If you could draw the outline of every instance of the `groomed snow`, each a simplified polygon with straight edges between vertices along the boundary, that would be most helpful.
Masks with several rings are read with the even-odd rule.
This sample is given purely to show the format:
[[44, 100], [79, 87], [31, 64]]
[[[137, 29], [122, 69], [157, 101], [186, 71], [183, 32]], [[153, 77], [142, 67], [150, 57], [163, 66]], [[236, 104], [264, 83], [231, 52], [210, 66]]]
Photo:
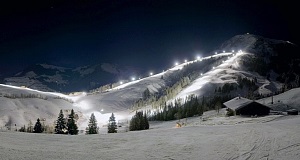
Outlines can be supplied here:
[[[130, 160], [151, 159], [189, 159], [193, 160], [206, 159], [239, 159], [256, 160], [260, 159], [265, 160], [269, 159], [278, 160], [298, 160], [300, 156], [300, 125], [300, 116], [276, 116], [273, 121], [260, 121], [258, 120], [269, 117], [251, 118], [256, 120], [245, 123], [235, 123], [224, 124], [233, 120], [238, 121], [244, 120], [243, 118], [235, 117], [215, 117], [214, 120], [206, 120], [216, 123], [208, 124], [202, 124], [198, 116], [187, 120], [188, 125], [181, 128], [175, 128], [176, 121], [164, 122], [154, 122], [150, 123], [150, 130], [111, 134], [85, 135], [72, 136], [68, 135], [43, 134], [12, 132], [0, 132], [0, 160], [17, 159], [31, 160], [42, 159], [44, 160], [49, 159], [53, 160], [70, 159], [76, 160], [87, 159], [103, 159], [107, 160], [114, 159]], [[218, 122], [225, 122], [223, 124]]]

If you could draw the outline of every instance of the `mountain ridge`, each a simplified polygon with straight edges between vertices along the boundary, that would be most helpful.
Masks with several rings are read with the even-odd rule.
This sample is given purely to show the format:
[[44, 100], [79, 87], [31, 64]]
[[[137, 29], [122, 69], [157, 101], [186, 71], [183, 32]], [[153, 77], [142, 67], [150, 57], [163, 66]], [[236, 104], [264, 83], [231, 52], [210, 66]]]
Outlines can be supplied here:
[[[133, 80], [128, 80], [121, 83], [115, 83], [104, 88], [95, 89], [87, 93], [80, 92], [68, 95], [54, 93], [54, 92], [47, 93], [38, 91], [31, 92], [29, 88], [16, 87], [12, 90], [13, 86], [0, 86], [1, 95], [0, 100], [4, 103], [0, 103], [1, 110], [11, 110], [10, 106], [11, 104], [21, 118], [26, 115], [27, 119], [23, 117], [24, 121], [28, 121], [28, 116], [23, 110], [34, 107], [36, 108], [31, 111], [37, 114], [36, 117], [42, 113], [35, 107], [42, 105], [43, 110], [47, 111], [52, 108], [49, 112], [53, 115], [58, 114], [59, 108], [70, 109], [74, 108], [75, 112], [80, 112], [82, 115], [80, 126], [82, 127], [86, 126], [89, 114], [94, 113], [101, 124], [105, 124], [112, 112], [120, 119], [128, 119], [135, 110], [146, 110], [150, 109], [154, 111], [161, 108], [165, 103], [170, 103], [178, 98], [184, 98], [194, 94], [199, 97], [214, 100], [214, 97], [223, 96], [227, 96], [226, 98], [234, 97], [238, 94], [255, 99], [281, 93], [293, 88], [299, 87], [299, 79], [287, 76], [284, 78], [289, 78], [290, 81], [279, 82], [277, 78], [282, 76], [282, 73], [275, 73], [270, 66], [273, 59], [269, 58], [270, 61], [260, 61], [265, 54], [256, 54], [235, 50], [233, 52], [231, 47], [229, 52], [215, 54], [178, 64], [162, 72], [149, 75]], [[6, 124], [15, 120], [19, 122], [18, 116], [14, 116], [15, 112], [2, 114], [2, 123]], [[256, 72], [267, 66], [264, 76], [258, 72]], [[36, 76], [34, 72], [27, 73], [27, 78]], [[290, 65], [283, 70], [283, 74], [291, 70]], [[210, 103], [210, 108], [214, 107], [215, 103]], [[46, 99], [40, 98], [44, 96], [35, 95], [40, 94], [47, 97]], [[278, 56], [276, 54], [270, 53], [266, 55]], [[51, 123], [55, 116], [49, 117]], [[295, 69], [293, 74], [300, 75]], [[19, 91], [26, 91], [22, 96]], [[265, 65], [256, 66], [263, 62]], [[292, 83], [296, 84], [293, 86], [287, 86]], [[24, 98], [24, 94], [31, 94]], [[44, 105], [43, 100], [48, 102]], [[253, 66], [258, 67], [253, 69]]]
[[89, 90], [109, 83], [116, 80], [121, 79], [126, 76], [130, 73], [135, 72], [133, 68], [121, 66], [116, 65], [108, 63], [104, 63], [84, 66], [73, 68], [62, 67], [44, 63], [29, 66], [22, 71], [17, 73], [13, 76], [4, 78], [3, 83], [18, 86], [25, 86], [31, 88], [38, 89], [44, 91], [50, 91], [71, 92], [81, 90]]

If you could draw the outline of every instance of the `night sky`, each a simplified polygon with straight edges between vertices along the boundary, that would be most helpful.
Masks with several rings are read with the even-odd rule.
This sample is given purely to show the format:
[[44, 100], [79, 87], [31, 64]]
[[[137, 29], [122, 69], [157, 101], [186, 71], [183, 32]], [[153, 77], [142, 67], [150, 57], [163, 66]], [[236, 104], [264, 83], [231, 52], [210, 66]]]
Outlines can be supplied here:
[[131, 66], [146, 69], [160, 69], [172, 65], [176, 60], [191, 59], [198, 55], [205, 55], [217, 48], [224, 41], [238, 34], [250, 33], [276, 39], [287, 40], [299, 44], [297, 29], [299, 25], [294, 24], [298, 21], [296, 5], [287, 1], [278, 2], [270, 1], [257, 1], [253, 0], [248, 2], [241, 0], [228, 1], [224, 0], [200, 0], [192, 1], [184, 0], [180, 1], [174, 0], [167, 1], [163, 0], [153, 1], [147, 0], [129, 1], [125, 0], [91, 1], [87, 0], [75, 1], [50, 0], [26, 1], [9, 0], [9, 4], [5, 1], [0, 1], [0, 52], [1, 56], [0, 69], [0, 75], [16, 72], [31, 64], [46, 63], [67, 67], [74, 67], [105, 62]]

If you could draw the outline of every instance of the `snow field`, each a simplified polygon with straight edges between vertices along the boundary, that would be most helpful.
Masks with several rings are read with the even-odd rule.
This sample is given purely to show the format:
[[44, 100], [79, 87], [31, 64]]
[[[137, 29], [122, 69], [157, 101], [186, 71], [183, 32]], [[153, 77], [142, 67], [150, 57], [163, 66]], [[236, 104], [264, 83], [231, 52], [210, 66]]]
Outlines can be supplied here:
[[[232, 125], [192, 125], [180, 128], [174, 128], [176, 121], [159, 123], [157, 122], [151, 122], [150, 126], [150, 130], [111, 134], [85, 135], [72, 136], [68, 135], [42, 134], [34, 134], [15, 132], [0, 132], [0, 159], [6, 160], [11, 159], [22, 159], [26, 160], [45, 159], [123, 159], [127, 160], [144, 159], [209, 159], [246, 159], [250, 160], [265, 159], [283, 160], [281, 159], [298, 160], [300, 153], [300, 138], [299, 134], [300, 130], [300, 116], [292, 116], [289, 118], [284, 118], [274, 121], [259, 123], [254, 122], [252, 123]], [[196, 120], [191, 119], [191, 121], [197, 121], [200, 117], [195, 117]]]

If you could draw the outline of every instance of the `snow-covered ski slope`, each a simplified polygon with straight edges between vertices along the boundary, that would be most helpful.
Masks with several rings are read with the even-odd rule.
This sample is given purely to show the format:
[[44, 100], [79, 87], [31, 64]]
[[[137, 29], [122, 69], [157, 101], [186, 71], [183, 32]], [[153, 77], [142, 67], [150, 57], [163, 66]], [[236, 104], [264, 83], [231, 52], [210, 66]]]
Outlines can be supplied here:
[[[275, 95], [273, 97], [273, 102], [274, 104], [281, 103], [288, 105], [290, 108], [294, 108], [299, 110], [300, 112], [300, 88], [295, 88], [281, 94]], [[265, 98], [258, 100], [260, 103], [267, 104], [271, 104], [272, 100], [272, 97], [269, 97]]]
[[[208, 160], [230, 159], [265, 160], [299, 160], [300, 151], [300, 138], [299, 134], [300, 130], [300, 116], [283, 116], [274, 121], [266, 122], [258, 122], [259, 118], [254, 118], [257, 122], [245, 123], [241, 123], [233, 125], [192, 125], [199, 121], [199, 117], [189, 118], [186, 127], [179, 128], [175, 128], [176, 121], [163, 122], [159, 123], [150, 123], [150, 130], [138, 131], [123, 133], [73, 136], [50, 134], [32, 134], [17, 132], [0, 132], [0, 159], [6, 160], [11, 159], [38, 160], [39, 159], [50, 160], [73, 159], [71, 160], [92, 159], [100, 159], [111, 160], [120, 159], [124, 160], [159, 159], [182, 159], [197, 160], [201, 159]], [[236, 119], [245, 119], [236, 117]]]
[[[78, 94], [77, 96], [70, 96], [62, 94], [63, 93], [45, 92], [39, 91], [28, 88], [17, 87], [13, 86], [5, 85], [0, 84], [0, 126], [9, 125], [16, 125], [19, 127], [28, 124], [30, 119], [34, 123], [37, 118], [46, 119], [46, 124], [52, 124], [57, 117], [60, 109], [67, 110], [74, 108], [72, 102], [77, 100], [86, 95], [85, 93]], [[82, 117], [81, 111], [74, 109], [77, 111], [78, 115]]]
[[[181, 64], [176, 65], [169, 69], [157, 74], [123, 84], [122, 84], [103, 93], [94, 93], [94, 94], [82, 92], [70, 95], [66, 95], [61, 93], [47, 92], [43, 92], [27, 88], [5, 85], [0, 85], [0, 111], [0, 126], [10, 123], [22, 126], [28, 124], [29, 120], [34, 121], [38, 118], [46, 118], [48, 123], [53, 123], [57, 117], [60, 109], [73, 109], [81, 114], [80, 129], [84, 129], [86, 127], [89, 116], [94, 113], [100, 125], [101, 126], [106, 124], [112, 112], [113, 112], [118, 120], [124, 120], [132, 117], [130, 109], [134, 102], [141, 98], [144, 91], [148, 88], [153, 93], [157, 92], [162, 88], [166, 86], [166, 82], [161, 78], [162, 76], [166, 77], [176, 72], [191, 63], [200, 63], [206, 59], [222, 57], [228, 57], [222, 64], [212, 67], [209, 71], [204, 73], [200, 76], [192, 83], [181, 91], [176, 98], [184, 98], [192, 93], [200, 96], [204, 94], [208, 94], [215, 89], [216, 86], [219, 86], [225, 83], [236, 83], [236, 77], [239, 75], [250, 77], [257, 77], [261, 85], [265, 85], [267, 80], [265, 78], [253, 73], [243, 71], [239, 64], [241, 57], [248, 54], [241, 51], [237, 52], [221, 53], [206, 57], [198, 58], [192, 61], [187, 61]], [[30, 94], [37, 94], [48, 98], [7, 98], [6, 95], [17, 95], [21, 96], [21, 94], [27, 95]], [[259, 87], [263, 90], [269, 90], [265, 87]]]

